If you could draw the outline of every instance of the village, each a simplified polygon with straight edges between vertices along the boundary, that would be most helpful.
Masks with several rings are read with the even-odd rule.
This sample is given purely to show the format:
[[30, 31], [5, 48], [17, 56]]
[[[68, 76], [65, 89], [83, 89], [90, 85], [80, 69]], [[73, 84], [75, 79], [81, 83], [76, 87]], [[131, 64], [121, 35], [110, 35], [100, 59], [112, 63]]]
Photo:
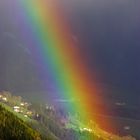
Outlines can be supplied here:
[[[15, 96], [10, 93], [11, 92], [6, 91], [2, 91], [1, 93], [0, 91], [0, 104], [6, 107], [11, 111], [15, 113], [20, 114], [20, 115], [26, 117], [24, 118], [33, 119], [38, 119], [40, 116], [38, 112], [36, 111], [35, 110], [32, 106], [32, 104], [28, 102], [23, 100], [23, 98], [19, 96]], [[47, 111], [54, 111], [54, 107], [52, 106], [50, 106], [46, 104], [45, 108], [46, 108]]]
[[[6, 91], [2, 91], [1, 93], [0, 91], [0, 105], [4, 106], [7, 109], [15, 114], [22, 119], [26, 121], [33, 120], [43, 123], [42, 119], [42, 115], [38, 109], [38, 113], [34, 108], [33, 106], [32, 108], [32, 104], [24, 100], [23, 99], [23, 98], [19, 96], [15, 96], [10, 93], [11, 92]], [[112, 134], [109, 133], [101, 129], [100, 129], [98, 125], [91, 121], [89, 125], [90, 126], [86, 126], [80, 127], [79, 122], [77, 119], [77, 124], [79, 128], [78, 128], [81, 133], [87, 132], [95, 135], [99, 138], [103, 139], [104, 140], [136, 140], [136, 139], [130, 136], [119, 137], [119, 136]], [[54, 119], [61, 126], [67, 127], [65, 126], [71, 123], [71, 124], [73, 123], [73, 119], [76, 119], [72, 117], [65, 117], [65, 115], [61, 115], [61, 113], [60, 112], [56, 110], [54, 106], [50, 106], [46, 104], [44, 107], [46, 109], [42, 111], [44, 112], [45, 111], [48, 115], [49, 117]], [[74, 126], [70, 125], [71, 127], [67, 128], [69, 129], [73, 129], [72, 127]]]
[[35, 114], [30, 110], [28, 108], [30, 105], [30, 103], [26, 102], [23, 101], [21, 97], [14, 96], [10, 95], [12, 94], [6, 91], [2, 91], [0, 94], [0, 99], [1, 103], [6, 105], [10, 107], [11, 107], [14, 112], [22, 114], [24, 117], [31, 117]]

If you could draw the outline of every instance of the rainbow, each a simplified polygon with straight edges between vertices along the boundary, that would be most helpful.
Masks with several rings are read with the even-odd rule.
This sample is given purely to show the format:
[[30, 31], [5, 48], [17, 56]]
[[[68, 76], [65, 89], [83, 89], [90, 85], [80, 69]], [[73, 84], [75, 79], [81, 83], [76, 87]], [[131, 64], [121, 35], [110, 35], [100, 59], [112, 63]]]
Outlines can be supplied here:
[[[50, 78], [50, 85], [53, 85], [58, 96], [68, 99], [72, 99], [76, 101], [68, 108], [73, 108], [88, 120], [95, 119], [94, 115], [90, 115], [100, 110], [94, 106], [96, 103], [101, 102], [97, 94], [97, 89], [94, 82], [91, 77], [92, 77], [90, 72], [87, 67], [85, 61], [82, 56], [82, 53], [79, 48], [77, 43], [75, 43], [71, 36], [72, 36], [71, 30], [62, 13], [60, 9], [53, 3], [53, 7], [50, 2], [51, 1], [45, 0], [18, 0], [13, 2], [18, 12], [17, 16], [17, 20], [19, 27], [21, 37], [25, 42], [27, 47], [32, 51], [32, 55], [35, 61], [38, 65], [37, 69], [39, 74], [45, 79]], [[44, 87], [48, 84], [44, 81]], [[40, 70], [40, 65], [44, 68]]]

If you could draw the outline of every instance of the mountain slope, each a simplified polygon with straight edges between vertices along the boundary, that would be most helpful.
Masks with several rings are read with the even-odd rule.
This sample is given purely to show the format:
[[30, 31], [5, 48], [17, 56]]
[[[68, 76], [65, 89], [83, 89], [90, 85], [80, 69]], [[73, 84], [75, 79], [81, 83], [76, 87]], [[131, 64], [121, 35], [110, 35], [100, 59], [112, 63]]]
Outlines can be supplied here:
[[0, 106], [0, 113], [1, 111], [0, 116], [0, 140], [23, 140], [21, 139], [26, 140], [41, 140], [41, 138], [40, 134], [36, 131], [34, 130], [30, 127], [23, 121], [16, 116], [12, 113], [6, 110], [4, 107]]

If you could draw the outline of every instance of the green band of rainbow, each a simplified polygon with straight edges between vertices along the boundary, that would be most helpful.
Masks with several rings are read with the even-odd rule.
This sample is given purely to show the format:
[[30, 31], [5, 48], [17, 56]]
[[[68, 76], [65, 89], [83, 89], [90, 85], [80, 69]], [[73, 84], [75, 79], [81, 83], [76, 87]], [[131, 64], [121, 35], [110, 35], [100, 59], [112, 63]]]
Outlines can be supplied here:
[[75, 44], [71, 37], [71, 33], [58, 7], [52, 7], [48, 0], [20, 0], [15, 3], [19, 9], [19, 15], [18, 19], [20, 24], [20, 30], [22, 35], [26, 41], [26, 45], [31, 49], [35, 59], [36, 63], [39, 63], [44, 66], [44, 70], [49, 77], [51, 77], [53, 85], [56, 89], [58, 93], [61, 97], [78, 100], [69, 107], [74, 109], [80, 112], [82, 116], [86, 116], [87, 120], [95, 118], [90, 114], [95, 113], [99, 109], [93, 106], [100, 101], [101, 102], [96, 93], [96, 88], [94, 85], [94, 83], [90, 77], [90, 74], [84, 63], [81, 56], [79, 48]]

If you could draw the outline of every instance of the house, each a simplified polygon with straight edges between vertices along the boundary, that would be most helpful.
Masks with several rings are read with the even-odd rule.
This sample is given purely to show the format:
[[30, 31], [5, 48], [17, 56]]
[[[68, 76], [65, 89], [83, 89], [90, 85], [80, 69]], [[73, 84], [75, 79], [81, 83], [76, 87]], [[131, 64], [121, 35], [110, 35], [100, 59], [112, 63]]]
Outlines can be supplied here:
[[25, 106], [25, 103], [21, 102], [23, 103], [20, 103], [21, 106]]
[[7, 98], [6, 97], [2, 97], [2, 100], [6, 102], [7, 102]]
[[13, 108], [15, 112], [19, 113], [20, 111], [20, 107], [18, 106], [14, 106]]

